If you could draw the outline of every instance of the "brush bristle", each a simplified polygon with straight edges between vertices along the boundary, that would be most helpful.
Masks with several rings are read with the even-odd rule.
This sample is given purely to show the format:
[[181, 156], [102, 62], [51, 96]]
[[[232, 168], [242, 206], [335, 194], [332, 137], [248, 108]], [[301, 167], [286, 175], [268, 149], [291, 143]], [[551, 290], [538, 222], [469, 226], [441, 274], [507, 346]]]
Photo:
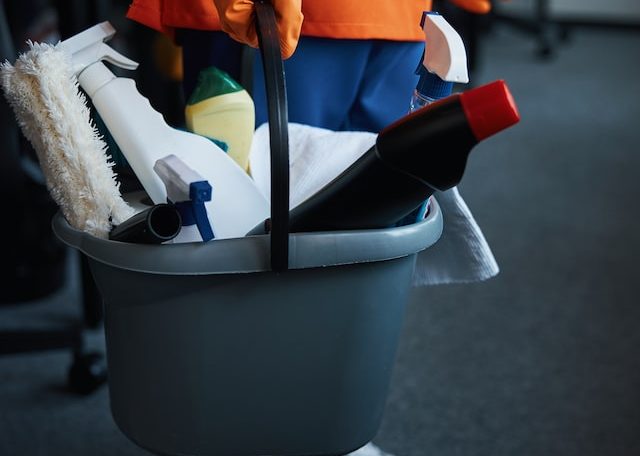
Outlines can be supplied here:
[[77, 81], [72, 71], [70, 56], [57, 46], [29, 42], [30, 50], [19, 57], [13, 66], [7, 62], [1, 65], [2, 85], [6, 97], [13, 109], [23, 133], [34, 147], [50, 193], [70, 224], [74, 227], [99, 237], [106, 238], [112, 226], [125, 220], [133, 214], [133, 210], [122, 199], [112, 166], [108, 159], [106, 146], [92, 120], [83, 94], [79, 91]]

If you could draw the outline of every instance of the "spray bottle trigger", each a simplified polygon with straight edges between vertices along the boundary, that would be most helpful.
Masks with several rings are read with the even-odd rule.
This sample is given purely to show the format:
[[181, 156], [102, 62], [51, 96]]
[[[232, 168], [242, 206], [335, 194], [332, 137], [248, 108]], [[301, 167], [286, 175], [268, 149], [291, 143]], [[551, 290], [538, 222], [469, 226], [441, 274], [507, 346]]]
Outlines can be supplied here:
[[102, 59], [118, 67], [129, 70], [134, 70], [138, 67], [138, 63], [128, 58], [117, 51], [108, 45], [102, 42], [100, 53], [102, 55]]
[[119, 67], [126, 69], [136, 69], [138, 65], [134, 60], [129, 59], [104, 43], [114, 36], [115, 30], [109, 22], [105, 21], [59, 43], [60, 48], [67, 52], [71, 57], [74, 72], [77, 76], [87, 67], [101, 60], [105, 60]]
[[435, 74], [443, 80], [458, 83], [468, 83], [469, 80], [466, 61], [467, 61], [465, 48], [461, 37], [449, 23], [440, 14], [427, 14], [423, 15], [423, 30], [425, 34], [425, 46], [428, 47], [428, 52], [425, 52], [422, 63], [428, 71]]

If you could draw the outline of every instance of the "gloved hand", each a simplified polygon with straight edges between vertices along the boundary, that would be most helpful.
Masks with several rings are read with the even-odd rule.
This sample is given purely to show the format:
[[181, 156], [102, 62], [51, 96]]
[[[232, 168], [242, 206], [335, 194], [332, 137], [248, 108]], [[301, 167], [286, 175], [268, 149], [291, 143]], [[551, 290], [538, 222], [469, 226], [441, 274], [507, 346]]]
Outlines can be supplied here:
[[[255, 22], [254, 1], [250, 0], [214, 0], [220, 19], [222, 30], [234, 39], [256, 48], [258, 47], [258, 41]], [[300, 34], [303, 18], [301, 10], [301, 0], [270, 0], [275, 11], [277, 26], [279, 34], [282, 57], [286, 59], [292, 55], [296, 48]]]
[[491, 4], [490, 0], [448, 0], [452, 3], [461, 8], [473, 13], [480, 14], [484, 14], [488, 13], [491, 9]]

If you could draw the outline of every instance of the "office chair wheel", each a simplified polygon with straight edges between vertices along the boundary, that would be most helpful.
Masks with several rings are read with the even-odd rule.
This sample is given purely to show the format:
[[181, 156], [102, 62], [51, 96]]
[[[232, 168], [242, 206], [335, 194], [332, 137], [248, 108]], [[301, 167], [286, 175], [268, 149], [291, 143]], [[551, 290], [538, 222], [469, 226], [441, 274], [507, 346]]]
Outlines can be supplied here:
[[97, 353], [87, 353], [89, 354], [76, 355], [72, 364], [68, 372], [68, 386], [74, 392], [85, 395], [90, 394], [107, 381], [107, 371], [106, 364], [101, 354]]
[[543, 60], [547, 60], [551, 58], [553, 55], [553, 51], [552, 47], [548, 44], [541, 44], [536, 51], [536, 55], [539, 59]]

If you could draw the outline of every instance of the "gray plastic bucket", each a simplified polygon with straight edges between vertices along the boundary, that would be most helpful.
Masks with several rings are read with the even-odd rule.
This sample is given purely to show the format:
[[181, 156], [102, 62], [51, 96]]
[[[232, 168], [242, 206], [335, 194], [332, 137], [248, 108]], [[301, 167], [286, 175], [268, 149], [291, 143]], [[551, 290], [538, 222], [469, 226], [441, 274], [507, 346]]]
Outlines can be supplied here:
[[145, 245], [102, 240], [72, 228], [59, 213], [53, 220], [53, 228], [60, 240], [86, 254], [105, 305], [105, 326], [111, 408], [115, 422], [128, 437], [142, 447], [159, 454], [182, 455], [315, 455], [346, 454], [373, 439], [382, 417], [417, 252], [435, 243], [442, 231], [442, 213], [432, 197], [430, 215], [422, 222], [402, 227], [376, 230], [290, 234], [289, 271], [270, 272], [269, 235], [222, 240], [201, 244]]
[[442, 231], [441, 211], [433, 198], [429, 216], [421, 223], [388, 229], [288, 234], [289, 177], [286, 102], [283, 72], [273, 11], [265, 2], [257, 1], [255, 7], [268, 96], [272, 166], [271, 193], [272, 235], [217, 240], [204, 244], [143, 245], [102, 240], [72, 228], [60, 214], [53, 218], [53, 230], [61, 240], [85, 254], [103, 299], [111, 408], [115, 422], [132, 441], [156, 454], [214, 456], [259, 456], [344, 455], [373, 439], [382, 417], [417, 253], [436, 242]]

